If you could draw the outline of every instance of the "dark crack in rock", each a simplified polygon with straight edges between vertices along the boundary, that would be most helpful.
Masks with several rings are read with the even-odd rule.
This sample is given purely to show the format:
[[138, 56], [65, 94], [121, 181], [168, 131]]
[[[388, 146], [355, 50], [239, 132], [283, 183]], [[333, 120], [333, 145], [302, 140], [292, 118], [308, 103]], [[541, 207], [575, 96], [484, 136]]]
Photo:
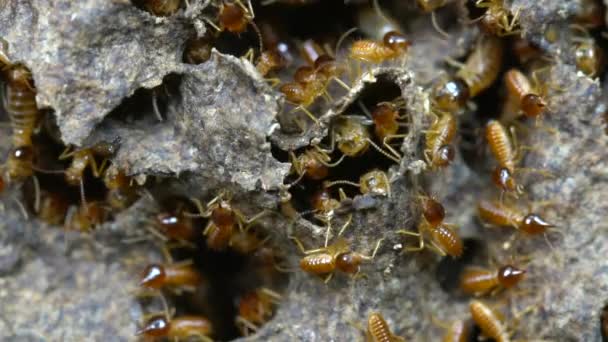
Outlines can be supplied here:
[[63, 139], [66, 143], [80, 145], [98, 123], [125, 98], [141, 87], [151, 88], [160, 84], [164, 76], [173, 71], [181, 60], [184, 43], [194, 31], [182, 17], [158, 18], [133, 6], [130, 0], [97, 0], [75, 1], [67, 0], [57, 1], [27, 0], [23, 1], [3, 1], [0, 5], [0, 36], [8, 42], [8, 55], [11, 61], [24, 63], [31, 69], [38, 91], [37, 98], [39, 107], [50, 107], [54, 109]]

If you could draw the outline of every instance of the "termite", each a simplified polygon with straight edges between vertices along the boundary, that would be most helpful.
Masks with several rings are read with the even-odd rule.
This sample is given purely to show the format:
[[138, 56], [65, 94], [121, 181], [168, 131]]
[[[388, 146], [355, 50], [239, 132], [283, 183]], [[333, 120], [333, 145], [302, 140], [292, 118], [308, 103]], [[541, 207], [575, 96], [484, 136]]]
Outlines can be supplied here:
[[388, 324], [380, 313], [374, 312], [369, 315], [367, 325], [367, 342], [405, 342], [405, 339], [403, 337], [397, 336], [392, 333]]
[[331, 163], [331, 157], [326, 153], [319, 149], [313, 147], [304, 150], [304, 152], [296, 156], [293, 152], [289, 153], [291, 164], [292, 162], [292, 170], [300, 177], [293, 183], [297, 183], [303, 177], [313, 180], [321, 180], [326, 178], [329, 174], [329, 168], [334, 167], [340, 164], [344, 158], [344, 154], [338, 161]]
[[362, 108], [366, 114], [370, 116], [374, 124], [374, 131], [376, 138], [382, 141], [383, 146], [394, 155], [398, 157], [400, 155], [390, 144], [392, 140], [397, 139], [406, 138], [406, 134], [399, 133], [401, 127], [407, 127], [408, 124], [401, 121], [407, 116], [404, 114], [400, 114], [400, 109], [405, 105], [402, 98], [398, 98], [390, 102], [379, 102], [370, 114], [362, 104]]
[[147, 266], [141, 274], [139, 282], [139, 286], [143, 288], [156, 290], [164, 288], [170, 288], [182, 290], [194, 291], [197, 286], [201, 283], [202, 279], [201, 275], [191, 262], [186, 263], [182, 262], [174, 264], [152, 264]]
[[106, 195], [106, 201], [113, 209], [125, 209], [134, 202], [137, 197], [136, 187], [131, 184], [132, 180], [130, 177], [126, 176], [124, 172], [112, 165], [103, 174], [103, 181], [108, 191]]
[[455, 320], [446, 327], [446, 331], [442, 340], [442, 342], [465, 342], [469, 341], [471, 331], [471, 327], [469, 323], [463, 320]]
[[181, 211], [177, 211], [176, 213], [164, 212], [157, 214], [154, 219], [154, 227], [150, 230], [161, 237], [164, 241], [168, 239], [187, 242], [193, 240], [197, 235], [197, 231], [194, 226], [193, 220]]
[[575, 62], [577, 69], [584, 73], [586, 75], [591, 78], [597, 77], [602, 70], [605, 62], [603, 49], [602, 50], [591, 37], [586, 39], [581, 39], [575, 46]]
[[531, 212], [524, 212], [515, 207], [496, 201], [481, 200], [478, 204], [478, 212], [479, 216], [483, 221], [495, 226], [504, 227], [511, 227], [530, 235], [536, 235], [545, 233], [548, 229], [556, 227], [554, 225], [548, 222], [538, 214]]
[[497, 342], [508, 342], [510, 339], [508, 332], [502, 321], [504, 320], [503, 315], [482, 302], [477, 300], [472, 300], [469, 307], [472, 317], [476, 324], [480, 329], [483, 335], [496, 341]]
[[213, 46], [213, 38], [208, 34], [204, 36], [196, 38], [189, 39], [186, 43], [186, 47], [184, 51], [183, 58], [186, 63], [193, 64], [200, 64], [205, 62], [209, 60], [211, 55], [211, 51]]
[[245, 7], [240, 0], [236, 0], [234, 3], [222, 2], [218, 15], [218, 19], [222, 31], [226, 30], [232, 33], [241, 33], [245, 32], [247, 25], [251, 23], [254, 18], [253, 8], [251, 7], [251, 3], [248, 1], [249, 8]]
[[229, 244], [230, 248], [240, 254], [247, 255], [252, 253], [262, 246], [270, 237], [268, 237], [262, 240], [255, 233], [251, 231], [244, 231], [238, 230], [234, 232], [230, 238]]
[[381, 63], [404, 55], [407, 51], [411, 43], [405, 36], [398, 32], [394, 31], [390, 31], [385, 34], [381, 42], [373, 40], [357, 40], [351, 45], [350, 50], [349, 57], [354, 60], [370, 63]]
[[444, 223], [445, 211], [442, 204], [432, 198], [427, 196], [421, 196], [421, 202], [423, 220], [420, 221], [417, 227], [418, 232], [412, 232], [404, 230], [397, 231], [398, 233], [417, 237], [419, 241], [418, 247], [408, 247], [404, 250], [414, 252], [423, 250], [425, 247], [424, 237], [425, 233], [430, 235], [430, 243], [432, 248], [442, 256], [449, 255], [455, 258], [460, 257], [463, 252], [463, 241], [453, 228], [453, 225]]
[[473, 98], [486, 89], [496, 80], [502, 66], [504, 44], [501, 39], [491, 36], [483, 36], [477, 43], [472, 53], [469, 55], [464, 64], [459, 64], [459, 69], [455, 75], [462, 80], [468, 85], [469, 97]]
[[328, 182], [324, 182], [323, 186], [326, 188], [336, 185], [351, 185], [359, 188], [362, 194], [370, 194], [390, 197], [391, 190], [390, 186], [390, 182], [386, 173], [378, 169], [374, 169], [363, 174], [360, 177], [359, 183], [349, 182], [351, 181], [340, 180]]
[[505, 265], [495, 269], [491, 269], [479, 267], [467, 267], [461, 275], [460, 282], [460, 289], [466, 294], [477, 296], [482, 296], [488, 294], [494, 294], [501, 290], [510, 288], [518, 284], [524, 278], [526, 271], [511, 265]]
[[512, 100], [515, 100], [522, 112], [528, 117], [534, 118], [543, 114], [547, 106], [546, 102], [543, 98], [541, 89], [539, 89], [538, 82], [535, 75], [533, 78], [536, 84], [533, 86], [531, 81], [520, 71], [516, 69], [511, 69], [506, 72], [504, 78], [507, 91]]
[[266, 50], [262, 51], [256, 62], [256, 68], [262, 76], [267, 76], [271, 72], [280, 68], [284, 65], [284, 61], [282, 60], [280, 55], [276, 52], [272, 50]]
[[256, 332], [260, 326], [270, 319], [273, 313], [273, 308], [281, 299], [281, 295], [276, 292], [266, 288], [259, 288], [241, 296], [238, 301], [238, 314], [235, 321], [243, 336], [248, 336], [252, 332]]
[[145, 9], [151, 13], [157, 16], [169, 16], [177, 12], [181, 5], [181, 0], [143, 0], [143, 4]]
[[457, 123], [455, 118], [450, 112], [444, 113], [430, 126], [425, 135], [425, 142], [424, 157], [429, 167], [433, 170], [448, 166], [453, 160], [455, 156], [455, 152], [454, 148], [451, 144], [453, 141], [455, 136]]
[[306, 256], [301, 259], [300, 264], [300, 268], [305, 272], [320, 276], [326, 276], [325, 280], [326, 284], [337, 270], [346, 273], [356, 275], [359, 273], [361, 263], [372, 260], [375, 256], [380, 246], [383, 239], [379, 239], [370, 257], [350, 250], [349, 243], [344, 238], [340, 238], [332, 244], [326, 247], [310, 250], [305, 250], [302, 244], [295, 237], [291, 237], [296, 243], [300, 249]]
[[331, 154], [337, 145], [338, 150], [348, 157], [354, 158], [362, 155], [368, 150], [370, 146], [386, 157], [390, 159], [396, 163], [400, 163], [401, 159], [401, 155], [395, 155], [396, 151], [392, 150], [385, 150], [378, 145], [372, 140], [368, 127], [374, 122], [362, 116], [348, 116], [344, 115], [333, 119], [330, 137], [330, 147], [327, 149], [321, 149], [324, 153]]
[[487, 8], [481, 19], [481, 26], [489, 33], [494, 35], [503, 36], [517, 34], [520, 32], [516, 29], [519, 24], [518, 20], [520, 12], [520, 8], [518, 8], [513, 15], [511, 11], [505, 7], [503, 0], [476, 0], [476, 6], [480, 8]]
[[225, 198], [227, 194], [223, 193], [210, 200], [204, 208], [201, 202], [196, 199], [192, 199], [199, 210], [199, 213], [192, 216], [197, 216], [209, 218], [208, 223], [203, 232], [206, 237], [207, 246], [211, 249], [218, 251], [223, 250], [230, 245], [230, 239], [234, 232], [235, 227], [242, 231], [248, 229], [250, 225], [267, 212], [263, 211], [250, 218], [246, 218], [240, 211], [232, 206], [229, 199]]
[[106, 210], [100, 202], [85, 202], [76, 207], [69, 208], [66, 217], [64, 225], [67, 230], [75, 230], [83, 232], [88, 232], [104, 221], [106, 213]]
[[199, 316], [183, 316], [170, 319], [163, 315], [150, 318], [143, 327], [137, 330], [136, 335], [142, 335], [148, 338], [166, 338], [169, 340], [186, 340], [195, 337], [204, 341], [212, 342], [212, 340], [208, 337], [213, 333], [212, 324], [207, 318]]
[[50, 225], [59, 225], [63, 223], [67, 213], [69, 206], [67, 199], [60, 193], [54, 193], [43, 191], [40, 195], [40, 200], [41, 198], [38, 214], [37, 213], [38, 218]]

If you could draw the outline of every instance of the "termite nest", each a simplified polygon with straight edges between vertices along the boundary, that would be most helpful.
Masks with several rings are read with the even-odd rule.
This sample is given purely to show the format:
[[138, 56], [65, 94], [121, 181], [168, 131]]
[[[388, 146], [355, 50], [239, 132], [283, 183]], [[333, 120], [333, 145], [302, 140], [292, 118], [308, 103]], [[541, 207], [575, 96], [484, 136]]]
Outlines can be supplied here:
[[[456, 1], [370, 1], [214, 0], [208, 1], [132, 0], [132, 9], [155, 25], [178, 23], [188, 33], [176, 54], [177, 64], [157, 85], [134, 90], [99, 121], [79, 147], [64, 143], [65, 128], [53, 109], [39, 105], [40, 83], [29, 62], [9, 53], [14, 42], [4, 39], [0, 59], [5, 121], [11, 128], [0, 188], [19, 194], [11, 197], [24, 219], [44, 222], [44, 228], [91, 236], [110, 227], [125, 245], [149, 245], [150, 253], [126, 287], [139, 308], [129, 336], [143, 340], [234, 340], [242, 337], [263, 340], [365, 340], [374, 341], [437, 340], [464, 341], [560, 338], [561, 331], [535, 330], [555, 310], [549, 289], [569, 260], [560, 254], [584, 243], [570, 244], [571, 224], [564, 217], [560, 194], [564, 173], [559, 148], [573, 123], [559, 124], [566, 109], [563, 98], [590, 96], [579, 83], [597, 87], [605, 78], [604, 5], [592, 0], [578, 2], [559, 26], [548, 25], [540, 39], [535, 35], [525, 6], [498, 0]], [[245, 116], [246, 107], [229, 114], [214, 105], [242, 103], [252, 107], [270, 103], [279, 110], [262, 108], [231, 128], [220, 125]], [[139, 222], [132, 236], [112, 226], [120, 215], [135, 213]], [[608, 312], [605, 305], [589, 314], [599, 318], [600, 330], [592, 335], [607, 340]], [[250, 157], [239, 149], [264, 155], [260, 166], [242, 168], [241, 160]], [[429, 72], [415, 70], [425, 59], [416, 49], [428, 49]], [[196, 81], [212, 84], [205, 94], [188, 78], [197, 73]], [[204, 72], [209, 65], [221, 65], [218, 76]], [[605, 126], [605, 104], [596, 110]], [[175, 147], [161, 137], [180, 137]], [[159, 141], [139, 144], [148, 134]], [[204, 110], [188, 112], [192, 102]], [[601, 179], [595, 164], [587, 169]], [[223, 148], [234, 153], [230, 158], [220, 152]], [[576, 104], [586, 110], [593, 102]]]

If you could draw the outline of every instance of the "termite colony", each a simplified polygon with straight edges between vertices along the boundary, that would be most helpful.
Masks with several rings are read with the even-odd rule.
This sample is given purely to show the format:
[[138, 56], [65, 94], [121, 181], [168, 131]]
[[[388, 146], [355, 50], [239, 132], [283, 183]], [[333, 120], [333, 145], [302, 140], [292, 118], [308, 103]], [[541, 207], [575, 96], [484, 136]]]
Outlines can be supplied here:
[[[415, 99], [387, 69], [406, 69], [409, 55], [417, 49], [415, 37], [408, 35], [407, 25], [388, 16], [395, 7], [380, 1], [331, 2], [275, 0], [211, 0], [199, 19], [206, 24], [206, 35], [188, 39], [182, 55], [184, 64], [207, 63], [213, 49], [239, 57], [251, 66], [285, 101], [278, 118], [281, 134], [307, 138], [306, 142], [288, 149], [273, 144], [273, 157], [292, 166], [277, 195], [276, 210], [249, 211], [251, 206], [227, 189], [203, 190], [213, 194], [203, 198], [149, 192], [170, 177], [157, 177], [157, 185], [141, 184], [111, 161], [122, 145], [119, 138], [78, 147], [64, 146], [53, 128], [52, 113], [37, 106], [35, 78], [27, 65], [10, 59], [6, 50], [1, 57], [6, 112], [12, 129], [11, 148], [2, 170], [1, 186], [22, 186], [25, 195], [18, 202], [25, 216], [33, 215], [51, 225], [88, 233], [130, 206], [143, 194], [153, 196], [160, 208], [143, 225], [163, 258], [143, 265], [132, 286], [144, 312], [135, 334], [145, 340], [226, 340], [253, 335], [273, 318], [285, 296], [288, 273], [301, 272], [300, 277], [329, 284], [360, 281], [379, 266], [378, 257], [389, 252], [388, 242], [405, 258], [442, 258], [441, 263], [453, 265], [450, 294], [467, 306], [468, 312], [446, 323], [432, 312], [433, 325], [445, 330], [444, 341], [489, 340], [510, 341], [523, 317], [538, 308], [527, 308], [504, 319], [502, 301], [516, 302], [525, 278], [534, 276], [532, 265], [521, 252], [524, 238], [544, 239], [552, 250], [560, 232], [555, 214], [531, 198], [529, 184], [556, 176], [549, 170], [529, 166], [526, 157], [539, 151], [520, 142], [544, 133], [548, 139], [560, 133], [544, 124], [554, 111], [551, 94], [564, 91], [549, 76], [555, 60], [521, 35], [520, 8], [507, 7], [502, 0], [471, 0], [467, 4], [473, 16], [461, 24], [473, 27], [476, 34], [466, 53], [455, 58], [446, 54], [440, 75], [426, 84], [415, 85], [424, 99]], [[447, 205], [456, 202], [431, 188], [434, 180], [450, 179], [452, 169], [470, 165], [493, 190], [479, 197], [474, 208], [480, 226], [503, 227], [508, 237], [483, 229], [478, 244], [500, 245], [502, 250], [487, 250], [487, 258], [503, 260], [481, 262], [458, 225], [458, 213]], [[603, 52], [597, 41], [603, 6], [590, 0], [572, 24], [572, 49], [568, 58], [583, 77], [597, 78], [604, 68]], [[109, 120], [166, 120], [167, 100], [181, 80], [172, 74], [154, 90], [139, 90], [111, 113]], [[394, 192], [403, 193], [404, 182], [411, 187], [407, 205], [411, 220], [377, 230], [379, 235], [361, 244], [355, 221], [381, 205], [396, 209]], [[384, 317], [380, 308], [368, 308], [366, 325], [354, 322], [368, 341], [405, 341], [398, 317]], [[191, 6], [186, 0], [133, 0], [134, 5], [153, 16], [170, 17]], [[417, 0], [413, 14], [429, 17], [440, 39], [450, 39], [435, 14], [451, 4], [448, 0]], [[277, 246], [276, 231], [264, 226], [272, 214], [288, 221], [290, 228], [280, 240], [289, 241], [289, 247]], [[298, 265], [287, 264], [295, 257], [283, 254], [285, 250], [298, 251]], [[403, 144], [413, 139], [416, 151], [406, 155]], [[132, 113], [151, 112], [155, 117], [134, 118]], [[424, 127], [416, 132], [412, 128], [414, 115]], [[604, 311], [602, 333], [608, 331]], [[316, 236], [304, 235], [317, 227]]]

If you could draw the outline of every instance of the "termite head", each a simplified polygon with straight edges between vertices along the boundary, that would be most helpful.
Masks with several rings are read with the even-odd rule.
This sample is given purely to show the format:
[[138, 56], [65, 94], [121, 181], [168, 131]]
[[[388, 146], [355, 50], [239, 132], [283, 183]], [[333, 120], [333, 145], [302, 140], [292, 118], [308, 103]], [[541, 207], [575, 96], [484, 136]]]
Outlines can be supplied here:
[[521, 108], [527, 117], [536, 117], [540, 115], [544, 112], [545, 108], [547, 105], [545, 101], [539, 95], [533, 94], [527, 94], [522, 98], [521, 103]]
[[405, 52], [410, 47], [411, 43], [404, 35], [398, 32], [394, 31], [389, 31], [384, 35], [383, 40], [384, 44], [392, 49], [397, 51], [401, 51]]
[[378, 170], [373, 170], [361, 176], [360, 181], [360, 186], [362, 194], [372, 194], [386, 196], [390, 196], [390, 182], [385, 172]]
[[518, 283], [524, 278], [526, 271], [511, 265], [506, 265], [498, 269], [498, 279], [500, 283], [503, 287], [508, 288], [515, 286]]
[[157, 289], [162, 287], [166, 276], [165, 271], [163, 266], [156, 264], [152, 264], [147, 267], [142, 273], [140, 279], [139, 286]]
[[459, 78], [451, 80], [445, 80], [438, 83], [432, 90], [432, 96], [435, 105], [438, 109], [450, 112], [454, 112], [465, 106], [470, 96], [468, 85]]
[[445, 167], [449, 165], [453, 160], [455, 156], [455, 151], [452, 145], [443, 145], [438, 149], [434, 159], [433, 164], [438, 167]]
[[234, 33], [241, 33], [245, 31], [248, 23], [248, 18], [243, 8], [237, 4], [224, 3], [221, 7], [218, 17], [219, 21], [224, 28], [228, 31]]
[[231, 226], [235, 224], [235, 219], [233, 211], [231, 206], [228, 202], [224, 200], [220, 200], [219, 204], [216, 208], [212, 210], [211, 215], [211, 221], [216, 225], [220, 227], [226, 227]]
[[334, 58], [326, 54], [322, 54], [314, 62], [314, 67], [316, 71], [321, 73], [326, 76], [329, 77], [336, 75], [340, 73], [341, 69], [336, 62]]
[[421, 202], [423, 216], [430, 225], [434, 227], [439, 225], [444, 220], [445, 216], [445, 210], [442, 204], [432, 198], [424, 196]]
[[508, 168], [500, 167], [496, 167], [492, 174], [492, 180], [494, 183], [496, 185], [504, 191], [513, 192], [520, 194], [523, 192], [523, 188], [521, 184], [517, 184], [517, 182], [515, 178], [511, 172]]
[[346, 252], [338, 254], [336, 258], [336, 268], [345, 273], [352, 274], [356, 274], [359, 270], [359, 266], [363, 259], [356, 253], [348, 251], [350, 252]]
[[149, 337], [162, 337], [167, 336], [170, 330], [170, 323], [165, 316], [155, 316], [148, 320], [145, 324], [145, 326], [137, 330], [136, 335], [143, 335]]
[[311, 199], [311, 204], [314, 209], [323, 212], [328, 212], [333, 210], [339, 207], [340, 203], [336, 199], [332, 198], [331, 194], [328, 189], [321, 189], [315, 193]]
[[543, 233], [549, 228], [556, 227], [552, 224], [547, 222], [543, 218], [536, 214], [532, 213], [526, 215], [522, 221], [519, 228], [524, 232], [528, 234], [534, 235]]

